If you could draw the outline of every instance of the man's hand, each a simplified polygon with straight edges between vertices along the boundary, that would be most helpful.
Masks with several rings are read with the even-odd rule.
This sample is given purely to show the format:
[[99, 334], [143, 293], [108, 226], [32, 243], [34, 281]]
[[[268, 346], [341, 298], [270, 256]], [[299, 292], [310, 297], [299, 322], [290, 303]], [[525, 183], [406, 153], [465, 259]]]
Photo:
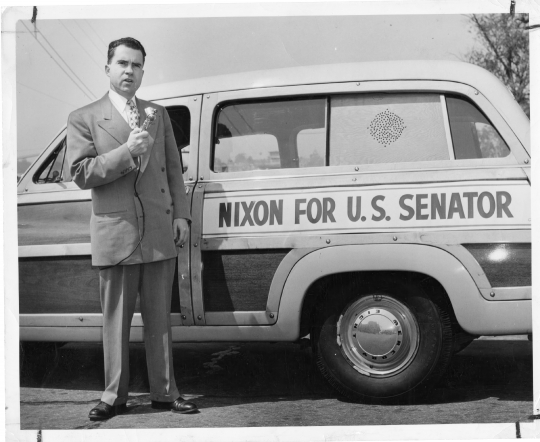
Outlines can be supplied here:
[[173, 220], [173, 228], [174, 238], [176, 246], [183, 246], [188, 239], [189, 235], [189, 225], [187, 220], [183, 218], [178, 218]]
[[153, 141], [153, 140], [149, 135], [147, 131], [142, 131], [141, 128], [134, 128], [131, 132], [127, 141], [127, 146], [131, 154], [131, 156], [135, 158], [144, 154], [147, 150]]

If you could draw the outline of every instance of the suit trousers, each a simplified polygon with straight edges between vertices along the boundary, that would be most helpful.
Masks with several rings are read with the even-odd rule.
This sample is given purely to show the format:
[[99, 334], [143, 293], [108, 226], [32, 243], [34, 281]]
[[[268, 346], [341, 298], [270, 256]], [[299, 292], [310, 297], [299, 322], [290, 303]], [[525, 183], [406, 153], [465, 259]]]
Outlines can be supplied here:
[[141, 314], [144, 326], [144, 338], [150, 388], [150, 399], [154, 401], [172, 402], [180, 396], [176, 386], [173, 369], [171, 325], [170, 319], [171, 295], [176, 258], [143, 264], [120, 265], [100, 270], [100, 292], [103, 315], [103, 339], [105, 374], [105, 389], [101, 400], [110, 405], [118, 405], [126, 403], [128, 396], [129, 370], [129, 339], [131, 323], [138, 293], [140, 297]]

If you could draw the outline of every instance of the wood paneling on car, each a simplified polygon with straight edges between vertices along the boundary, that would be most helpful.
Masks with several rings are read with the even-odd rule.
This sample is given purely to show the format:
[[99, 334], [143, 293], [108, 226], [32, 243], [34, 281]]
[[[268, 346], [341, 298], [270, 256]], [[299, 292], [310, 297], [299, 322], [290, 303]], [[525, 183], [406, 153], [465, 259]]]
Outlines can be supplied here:
[[[68, 257], [48, 257], [20, 258], [19, 263], [19, 306], [20, 314], [57, 314], [80, 313], [101, 313], [101, 309], [99, 289], [99, 269], [91, 266], [91, 258], [84, 256], [70, 256]], [[178, 281], [178, 275], [176, 270], [172, 290], [171, 312], [176, 313], [180, 312]], [[138, 298], [135, 311], [140, 312]]]
[[490, 244], [462, 244], [476, 259], [484, 271], [490, 283], [494, 287], [517, 287], [532, 286], [532, 281], [531, 277], [532, 271], [532, 266], [531, 243], [494, 243]]
[[203, 265], [203, 293], [205, 310], [218, 312], [233, 311], [265, 311], [270, 287], [275, 271], [290, 249], [285, 250], [259, 250], [237, 251], [210, 251], [202, 253]]
[[78, 243], [90, 243], [90, 232], [89, 225], [92, 207], [90, 201], [77, 201], [75, 202], [62, 202], [56, 203], [23, 205], [18, 207], [18, 227], [19, 245], [69, 244]]

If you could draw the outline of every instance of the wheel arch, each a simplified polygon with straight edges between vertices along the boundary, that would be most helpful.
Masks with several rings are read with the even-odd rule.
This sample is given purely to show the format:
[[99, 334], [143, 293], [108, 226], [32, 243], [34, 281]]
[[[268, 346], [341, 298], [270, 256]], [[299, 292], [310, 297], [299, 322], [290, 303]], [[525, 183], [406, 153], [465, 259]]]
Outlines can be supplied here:
[[333, 292], [332, 286], [338, 284], [350, 289], [352, 293], [363, 292], [363, 288], [376, 288], [377, 291], [385, 287], [387, 281], [411, 283], [419, 286], [425, 292], [439, 305], [443, 307], [449, 313], [452, 325], [456, 332], [461, 331], [450, 300], [442, 285], [434, 278], [423, 273], [411, 271], [365, 270], [333, 274], [321, 278], [315, 281], [309, 288], [303, 299], [301, 316], [300, 335], [305, 336], [313, 331], [313, 327], [318, 325], [324, 317], [326, 312], [320, 307]]
[[472, 277], [462, 263], [447, 251], [431, 245], [411, 244], [364, 244], [327, 247], [315, 250], [301, 258], [293, 267], [284, 284], [279, 309], [277, 325], [286, 329], [298, 339], [306, 329], [301, 329], [302, 316], [306, 309], [306, 303], [313, 302], [314, 294], [309, 292], [316, 282], [328, 276], [354, 272], [409, 272], [428, 276], [437, 282], [447, 295], [458, 323], [466, 332], [475, 335], [503, 334], [522, 333], [533, 325], [527, 326], [527, 314], [530, 314], [530, 305], [526, 305], [522, 302], [508, 302], [486, 301], [481, 295]]

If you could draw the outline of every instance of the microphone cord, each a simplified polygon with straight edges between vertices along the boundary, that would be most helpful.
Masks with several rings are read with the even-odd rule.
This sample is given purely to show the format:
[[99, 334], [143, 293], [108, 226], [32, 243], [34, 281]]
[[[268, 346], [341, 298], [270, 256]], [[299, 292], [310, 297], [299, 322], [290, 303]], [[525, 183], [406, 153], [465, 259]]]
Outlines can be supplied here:
[[[141, 206], [143, 222], [142, 231], [139, 241], [135, 247], [130, 254], [117, 263], [113, 265], [100, 268], [102, 270], [108, 269], [117, 266], [132, 256], [140, 245], [144, 237], [145, 231], [145, 216], [144, 207], [137, 191], [136, 187], [141, 168], [141, 156], [137, 156], [137, 161], [138, 165], [137, 172], [134, 183], [134, 195], [138, 200]], [[156, 109], [148, 108], [144, 110], [146, 111], [147, 117], [141, 127], [142, 131], [146, 131], [148, 127], [155, 119]]]
[[141, 206], [142, 212], [142, 233], [140, 237], [139, 241], [131, 253], [117, 263], [116, 264], [104, 267], [100, 267], [100, 270], [105, 270], [119, 265], [126, 260], [132, 256], [140, 245], [144, 237], [145, 231], [145, 214], [144, 207], [137, 191], [136, 187], [138, 178], [140, 173], [141, 165], [141, 156], [138, 156], [137, 159], [138, 166], [137, 168], [137, 172], [134, 183], [134, 195], [138, 200]]

